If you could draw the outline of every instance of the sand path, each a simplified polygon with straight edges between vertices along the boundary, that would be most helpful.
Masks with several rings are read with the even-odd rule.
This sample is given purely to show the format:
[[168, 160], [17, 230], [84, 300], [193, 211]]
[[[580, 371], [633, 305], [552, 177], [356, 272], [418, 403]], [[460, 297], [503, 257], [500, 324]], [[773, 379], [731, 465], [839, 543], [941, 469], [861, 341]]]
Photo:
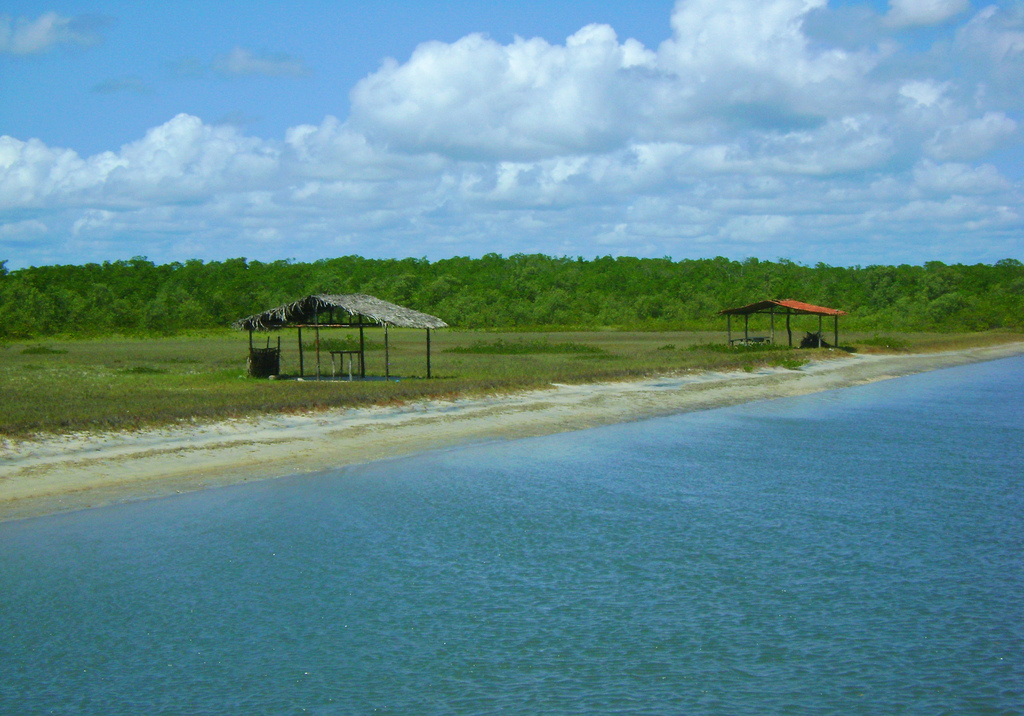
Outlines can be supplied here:
[[121, 502], [162, 496], [209, 487], [331, 468], [475, 442], [551, 434], [619, 422], [846, 387], [951, 366], [1024, 354], [1024, 342], [944, 353], [901, 355], [859, 355], [812, 362], [798, 370], [768, 369], [752, 372], [709, 372], [588, 385], [553, 385], [549, 388], [499, 396], [442, 401], [424, 401], [403, 406], [323, 411], [297, 415], [280, 415], [140, 431], [60, 435], [31, 440], [0, 442], [0, 521]]

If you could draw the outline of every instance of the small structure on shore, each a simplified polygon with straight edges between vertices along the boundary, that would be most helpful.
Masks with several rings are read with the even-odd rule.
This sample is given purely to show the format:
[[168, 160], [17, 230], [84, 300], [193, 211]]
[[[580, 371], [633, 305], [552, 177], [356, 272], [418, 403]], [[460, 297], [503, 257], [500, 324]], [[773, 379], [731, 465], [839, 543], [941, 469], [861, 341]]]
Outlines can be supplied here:
[[[791, 315], [818, 315], [817, 347], [822, 347], [822, 321], [824, 316], [832, 316], [834, 325], [834, 345], [838, 346], [838, 316], [848, 314], [840, 309], [819, 306], [790, 299], [771, 299], [744, 306], [721, 310], [718, 315], [727, 315], [727, 327], [729, 343], [733, 344], [731, 321], [732, 315], [742, 315], [744, 319], [744, 337], [734, 340], [746, 343], [770, 341], [775, 344], [775, 314], [785, 314], [789, 348], [793, 346]], [[771, 327], [770, 337], [749, 337], [749, 318], [751, 314], [766, 313], [770, 315]]]
[[329, 328], [359, 329], [359, 350], [331, 350], [332, 369], [335, 357], [348, 358], [351, 372], [351, 360], [358, 357], [358, 371], [361, 378], [366, 378], [365, 352], [366, 348], [364, 329], [384, 327], [385, 378], [390, 378], [390, 354], [388, 336], [389, 327], [425, 329], [426, 333], [427, 378], [431, 378], [430, 330], [449, 326], [442, 319], [364, 294], [317, 294], [238, 320], [232, 325], [236, 329], [249, 331], [249, 371], [251, 375], [262, 377], [278, 374], [280, 365], [280, 337], [275, 348], [270, 347], [268, 338], [267, 348], [255, 348], [253, 344], [253, 331], [264, 332], [286, 328], [296, 328], [298, 333], [299, 363], [300, 378], [304, 376], [302, 329], [313, 329], [315, 335], [316, 357], [316, 379], [321, 379], [320, 329]]

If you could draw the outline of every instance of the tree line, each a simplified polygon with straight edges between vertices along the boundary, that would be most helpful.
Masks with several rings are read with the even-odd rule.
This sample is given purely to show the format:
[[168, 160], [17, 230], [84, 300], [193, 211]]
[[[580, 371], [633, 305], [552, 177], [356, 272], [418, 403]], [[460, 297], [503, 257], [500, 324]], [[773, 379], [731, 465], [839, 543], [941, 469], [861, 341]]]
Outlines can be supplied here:
[[308, 262], [286, 260], [263, 262], [243, 258], [206, 262], [199, 260], [158, 264], [144, 258], [80, 265], [53, 265], [10, 270], [0, 260], [0, 338], [30, 338], [50, 335], [165, 334], [227, 326], [238, 319], [313, 293], [364, 293], [441, 317], [453, 327], [477, 329], [519, 329], [543, 327], [720, 330], [725, 323], [717, 311], [769, 298], [791, 298], [848, 311], [843, 325], [849, 330], [902, 331], [973, 331], [999, 328], [1024, 330], [1024, 263], [1008, 258], [992, 264], [952, 265], [932, 261], [921, 265], [835, 267], [820, 263], [810, 267], [787, 260], [651, 259], [606, 256], [590, 259], [518, 254], [506, 257], [489, 253], [481, 258], [457, 257], [430, 262], [425, 259], [373, 259], [351, 256]]

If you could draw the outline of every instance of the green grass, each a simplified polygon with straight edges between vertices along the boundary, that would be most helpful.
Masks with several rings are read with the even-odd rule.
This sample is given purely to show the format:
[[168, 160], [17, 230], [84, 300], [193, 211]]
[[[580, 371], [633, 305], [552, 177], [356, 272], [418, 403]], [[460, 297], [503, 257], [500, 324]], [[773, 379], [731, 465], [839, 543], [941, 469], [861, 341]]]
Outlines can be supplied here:
[[869, 347], [886, 349], [892, 351], [907, 351], [910, 345], [907, 341], [891, 336], [875, 334], [872, 338], [866, 338], [859, 341], [861, 345]]
[[561, 342], [553, 343], [549, 340], [540, 338], [529, 340], [520, 339], [513, 341], [507, 341], [502, 338], [492, 341], [478, 340], [469, 345], [458, 345], [444, 350], [449, 353], [507, 355], [552, 354], [587, 354], [598, 355], [607, 354], [606, 350], [596, 345], [573, 342]]
[[20, 353], [24, 355], [56, 355], [65, 354], [69, 351], [61, 349], [57, 349], [44, 345], [36, 345], [24, 348]]
[[802, 366], [807, 364], [808, 360], [806, 359], [780, 358], [772, 361], [770, 365], [785, 368], [791, 370], [797, 370]]
[[[774, 365], [796, 370], [812, 357], [839, 357], [843, 351], [789, 349], [779, 346], [725, 347], [725, 333], [592, 331], [552, 333], [432, 331], [432, 380], [427, 380], [424, 331], [390, 331], [390, 381], [316, 381], [316, 353], [308, 350], [304, 357], [305, 381], [249, 379], [244, 372], [249, 339], [245, 333], [226, 331], [168, 338], [140, 339], [117, 337], [105, 339], [8, 342], [0, 349], [0, 435], [22, 437], [35, 433], [106, 429], [127, 429], [260, 414], [399, 403], [422, 399], [499, 393], [557, 383], [583, 383], [698, 370], [753, 370]], [[909, 350], [948, 350], [1022, 339], [1015, 333], [942, 335], [897, 335]], [[285, 331], [282, 336], [282, 372], [293, 379], [299, 371], [295, 332]], [[842, 336], [854, 351], [892, 351], [874, 343], [874, 334]], [[342, 338], [321, 330], [320, 375], [330, 377], [329, 341]], [[383, 350], [367, 354], [367, 375], [380, 378], [385, 371]], [[486, 346], [513, 347], [513, 352], [498, 352]], [[372, 340], [382, 343], [384, 335], [379, 331]]]

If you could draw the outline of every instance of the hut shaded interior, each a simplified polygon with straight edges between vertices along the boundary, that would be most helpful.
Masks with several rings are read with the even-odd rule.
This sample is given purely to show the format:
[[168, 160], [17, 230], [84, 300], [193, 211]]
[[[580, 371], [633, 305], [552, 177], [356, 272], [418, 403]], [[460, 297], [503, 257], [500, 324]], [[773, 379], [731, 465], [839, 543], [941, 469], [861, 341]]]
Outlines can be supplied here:
[[272, 365], [275, 351], [278, 363], [280, 354], [280, 338], [278, 348], [256, 349], [253, 344], [253, 333], [292, 328], [297, 329], [299, 350], [299, 375], [304, 376], [302, 328], [311, 329], [315, 332], [316, 360], [316, 378], [321, 378], [320, 330], [327, 328], [357, 329], [359, 333], [359, 349], [350, 351], [331, 351], [332, 365], [336, 354], [348, 354], [349, 359], [358, 355], [359, 377], [366, 378], [366, 353], [365, 329], [384, 327], [385, 378], [390, 378], [390, 355], [388, 335], [389, 327], [422, 329], [426, 331], [427, 378], [431, 377], [430, 346], [430, 330], [448, 326], [441, 318], [404, 307], [364, 294], [317, 294], [238, 320], [232, 325], [235, 329], [249, 331], [249, 366], [252, 373], [252, 366], [266, 360], [261, 351], [269, 352]]
[[[785, 314], [789, 348], [793, 345], [791, 321], [791, 315], [818, 315], [818, 330], [817, 335], [818, 347], [822, 346], [823, 317], [828, 316], [833, 317], [834, 341], [833, 345], [838, 346], [838, 316], [848, 314], [840, 309], [819, 306], [791, 299], [771, 299], [744, 306], [722, 310], [718, 314], [727, 316], [727, 328], [729, 343], [740, 341], [747, 343], [769, 340], [775, 344], [775, 314]], [[761, 313], [770, 314], [770, 338], [751, 338], [749, 334], [749, 316]], [[742, 315], [744, 319], [744, 338], [732, 339], [731, 319], [732, 315]]]

